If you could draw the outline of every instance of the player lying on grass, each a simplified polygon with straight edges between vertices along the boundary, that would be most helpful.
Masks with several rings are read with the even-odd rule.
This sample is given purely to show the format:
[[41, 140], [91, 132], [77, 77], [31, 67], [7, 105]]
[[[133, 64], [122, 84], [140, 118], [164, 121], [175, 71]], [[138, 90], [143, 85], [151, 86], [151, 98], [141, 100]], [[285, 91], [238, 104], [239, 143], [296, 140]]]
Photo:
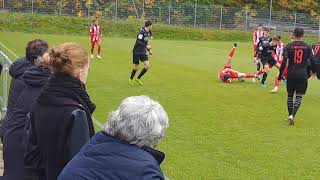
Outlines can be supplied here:
[[259, 78], [256, 75], [252, 74], [247, 74], [243, 73], [233, 70], [231, 65], [232, 61], [232, 59], [234, 55], [236, 49], [237, 43], [234, 43], [234, 45], [229, 54], [229, 57], [226, 64], [225, 63], [224, 68], [223, 70], [219, 72], [218, 76], [223, 82], [227, 83], [231, 83], [232, 81], [232, 79], [239, 79], [239, 81], [243, 81], [245, 77], [246, 78], [251, 78], [253, 82], [255, 82], [255, 78]]

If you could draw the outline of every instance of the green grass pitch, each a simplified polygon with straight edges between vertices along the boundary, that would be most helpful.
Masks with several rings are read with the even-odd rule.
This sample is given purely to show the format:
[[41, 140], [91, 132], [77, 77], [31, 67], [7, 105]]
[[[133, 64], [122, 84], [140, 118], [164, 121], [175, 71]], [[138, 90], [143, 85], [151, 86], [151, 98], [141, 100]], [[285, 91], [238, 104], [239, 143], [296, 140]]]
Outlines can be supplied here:
[[[287, 116], [285, 87], [281, 86], [279, 93], [272, 95], [267, 92], [272, 89], [274, 77], [277, 70], [273, 69], [268, 79], [268, 88], [263, 88], [249, 81], [243, 83], [237, 82], [230, 84], [224, 84], [217, 80], [217, 72], [223, 67], [233, 42], [174, 41], [153, 39], [152, 43], [154, 55], [150, 56], [151, 68], [143, 78], [145, 86], [141, 87], [137, 85], [132, 87], [128, 85], [128, 78], [131, 71], [132, 56], [131, 52], [135, 39], [105, 38], [103, 40], [102, 61], [95, 59], [91, 61], [89, 77], [87, 84], [87, 88], [92, 99], [97, 105], [97, 109], [94, 115], [103, 124], [106, 120], [108, 112], [115, 109], [125, 97], [136, 95], [147, 95], [161, 102], [170, 117], [170, 124], [165, 138], [158, 148], [166, 153], [166, 158], [162, 168], [167, 177], [174, 180], [179, 179], [183, 180], [190, 179], [198, 180], [209, 179], [315, 179], [320, 176], [320, 145], [319, 141], [320, 133], [319, 111], [320, 87], [319, 83], [315, 78], [309, 81], [309, 89], [296, 118], [296, 123], [295, 127], [289, 127], [285, 120]], [[89, 49], [89, 37], [46, 35], [0, 32], [0, 41], [17, 54], [23, 55], [26, 42], [34, 38], [42, 38], [46, 40], [53, 46], [63, 42], [70, 41], [78, 42]], [[252, 63], [252, 43], [239, 43], [233, 63], [233, 68], [245, 72], [255, 72], [255, 67]]]

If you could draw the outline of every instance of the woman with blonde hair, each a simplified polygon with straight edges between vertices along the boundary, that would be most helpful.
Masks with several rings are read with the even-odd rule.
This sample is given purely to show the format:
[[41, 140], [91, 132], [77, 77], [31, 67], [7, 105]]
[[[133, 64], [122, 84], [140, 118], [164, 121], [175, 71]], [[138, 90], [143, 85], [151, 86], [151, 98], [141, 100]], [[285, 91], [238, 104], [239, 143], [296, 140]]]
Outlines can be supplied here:
[[95, 105], [92, 103], [84, 85], [87, 79], [89, 66], [89, 56], [86, 50], [78, 44], [70, 42], [62, 44], [55, 48], [50, 49], [48, 53], [44, 54], [41, 64], [50, 69], [53, 73], [48, 82], [34, 103], [29, 116], [27, 135], [27, 149], [25, 155], [25, 164], [29, 177], [50, 180], [56, 180], [60, 172], [80, 149], [95, 133], [91, 115], [95, 109]]

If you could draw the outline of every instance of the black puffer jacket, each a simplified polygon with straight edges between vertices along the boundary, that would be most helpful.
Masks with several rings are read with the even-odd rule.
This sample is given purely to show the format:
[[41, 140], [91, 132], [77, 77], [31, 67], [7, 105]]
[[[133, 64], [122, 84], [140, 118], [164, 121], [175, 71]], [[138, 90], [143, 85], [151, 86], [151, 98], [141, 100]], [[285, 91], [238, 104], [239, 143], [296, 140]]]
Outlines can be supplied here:
[[31, 66], [28, 70], [26, 70], [22, 77], [22, 80], [25, 84], [25, 88], [18, 97], [15, 105], [13, 109], [12, 120], [8, 121], [8, 128], [4, 135], [4, 175], [7, 180], [13, 179], [23, 179], [25, 173], [24, 170], [24, 157], [25, 145], [23, 144], [23, 140], [26, 135], [24, 128], [27, 115], [31, 111], [31, 106], [36, 98], [39, 94], [42, 88], [47, 82], [51, 74], [50, 72], [44, 69], [35, 66]]
[[8, 106], [6, 115], [0, 127], [0, 137], [3, 138], [5, 131], [9, 128], [8, 126], [8, 122], [12, 120], [13, 112], [14, 107], [20, 94], [23, 90], [25, 88], [25, 84], [23, 81], [22, 76], [27, 69], [34, 65], [33, 63], [25, 58], [18, 58], [10, 67], [10, 68], [9, 72], [12, 78], [12, 79], [10, 87], [8, 102]]
[[35, 178], [46, 180], [56, 180], [58, 176], [64, 167], [90, 138], [95, 134], [91, 115], [95, 109], [95, 105], [91, 101], [86, 91], [83, 83], [79, 80], [69, 75], [61, 73], [56, 73], [52, 75], [47, 84], [36, 99], [30, 111], [30, 117], [27, 121], [29, 125], [27, 132], [27, 143], [25, 155], [25, 165], [29, 172], [32, 171], [32, 178], [37, 179]]

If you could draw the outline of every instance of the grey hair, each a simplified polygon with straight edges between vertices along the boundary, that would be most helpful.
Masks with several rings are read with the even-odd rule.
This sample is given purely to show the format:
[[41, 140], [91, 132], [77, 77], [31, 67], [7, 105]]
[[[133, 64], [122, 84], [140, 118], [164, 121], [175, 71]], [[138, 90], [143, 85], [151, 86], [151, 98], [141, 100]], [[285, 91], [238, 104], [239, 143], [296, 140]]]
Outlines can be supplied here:
[[165, 131], [168, 126], [169, 119], [165, 111], [162, 106], [158, 102], [151, 99], [147, 96], [134, 96], [124, 99], [117, 110], [110, 113], [108, 119], [107, 123], [105, 124], [104, 131], [111, 136], [116, 138], [136, 145], [140, 147], [145, 146], [153, 148], [159, 144], [161, 139], [164, 137]]

